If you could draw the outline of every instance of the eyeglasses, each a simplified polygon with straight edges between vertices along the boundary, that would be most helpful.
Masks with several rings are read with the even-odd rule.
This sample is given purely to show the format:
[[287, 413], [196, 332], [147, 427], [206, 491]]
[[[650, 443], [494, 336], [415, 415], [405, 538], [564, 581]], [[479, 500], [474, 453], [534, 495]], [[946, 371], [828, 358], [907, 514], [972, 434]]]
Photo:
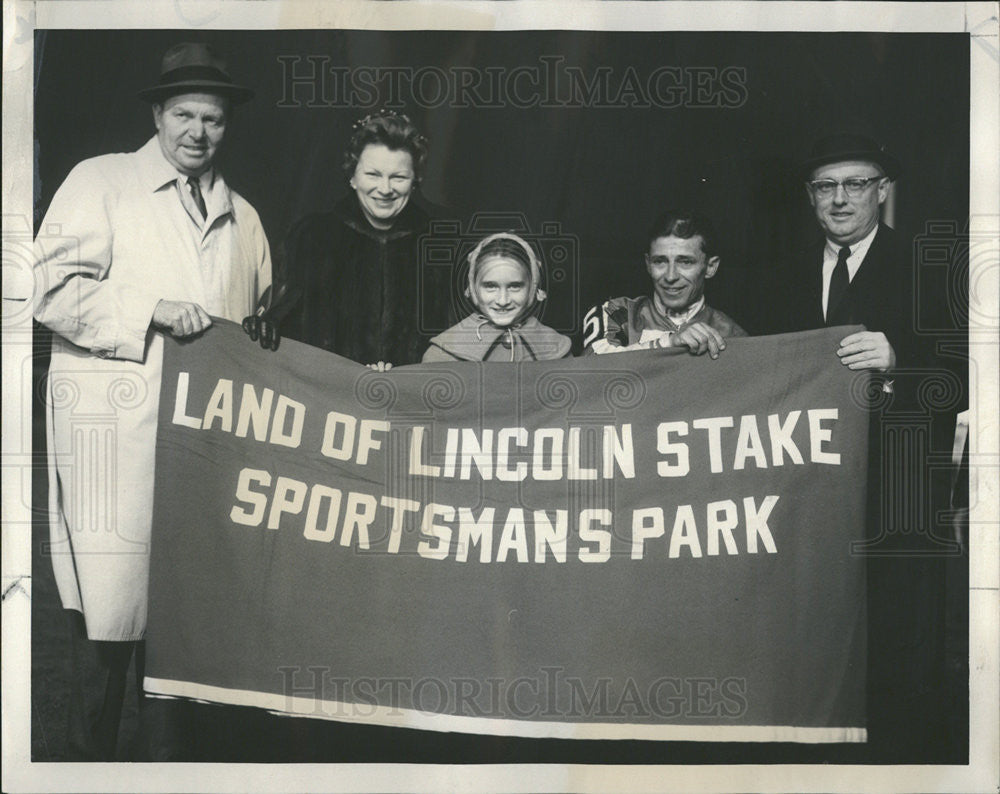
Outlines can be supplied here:
[[838, 186], [842, 186], [848, 197], [857, 198], [865, 192], [871, 183], [880, 181], [884, 176], [875, 176], [866, 178], [849, 178], [840, 182], [828, 179], [811, 181], [807, 183], [815, 196], [819, 198], [828, 198], [834, 195]]

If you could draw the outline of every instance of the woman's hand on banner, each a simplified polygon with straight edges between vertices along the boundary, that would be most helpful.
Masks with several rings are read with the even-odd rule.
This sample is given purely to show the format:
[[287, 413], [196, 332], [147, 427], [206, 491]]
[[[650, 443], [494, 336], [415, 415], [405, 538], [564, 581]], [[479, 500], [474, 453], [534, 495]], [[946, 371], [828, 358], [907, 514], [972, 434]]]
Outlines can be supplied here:
[[251, 341], [258, 342], [263, 349], [277, 350], [280, 340], [280, 332], [277, 323], [271, 320], [263, 313], [257, 313], [243, 319], [242, 324], [243, 331], [250, 337]]
[[272, 285], [266, 288], [260, 298], [254, 314], [243, 319], [242, 328], [252, 341], [259, 342], [263, 349], [277, 350], [281, 339], [281, 326], [286, 317], [299, 306], [303, 294], [301, 288], [289, 286], [287, 282], [282, 282], [276, 286]]

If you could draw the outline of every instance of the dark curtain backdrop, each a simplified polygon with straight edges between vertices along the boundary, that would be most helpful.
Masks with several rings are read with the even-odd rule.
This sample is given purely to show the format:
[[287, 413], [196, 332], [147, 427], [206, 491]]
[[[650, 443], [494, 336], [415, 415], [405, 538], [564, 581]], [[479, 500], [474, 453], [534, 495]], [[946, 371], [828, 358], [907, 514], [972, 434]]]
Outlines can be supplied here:
[[[604, 66], [614, 93], [631, 67], [642, 83], [658, 67], [742, 69], [744, 90], [737, 107], [700, 107], [690, 101], [678, 107], [515, 106], [501, 101], [499, 107], [418, 107], [403, 90], [404, 108], [431, 140], [432, 152], [423, 192], [431, 200], [463, 212], [517, 212], [525, 214], [534, 232], [577, 240], [578, 261], [559, 275], [567, 280], [553, 294], [574, 304], [557, 313], [571, 317], [607, 296], [646, 293], [650, 287], [642, 265], [645, 232], [655, 215], [667, 206], [691, 206], [710, 214], [719, 228], [723, 264], [709, 288], [709, 300], [753, 330], [766, 306], [766, 296], [748, 299], [775, 261], [797, 249], [817, 230], [794, 166], [818, 133], [845, 127], [867, 130], [888, 143], [905, 167], [898, 185], [895, 226], [908, 235], [921, 234], [929, 221], [963, 225], [968, 213], [968, 37], [963, 34], [486, 32], [248, 31], [50, 31], [38, 33], [36, 106], [37, 172], [36, 223], [70, 167], [87, 156], [138, 149], [153, 132], [150, 110], [134, 95], [157, 79], [161, 54], [174, 42], [203, 38], [227, 53], [233, 78], [256, 89], [258, 97], [235, 113], [221, 161], [227, 180], [257, 208], [274, 247], [294, 220], [306, 212], [329, 207], [347, 186], [338, 166], [354, 120], [385, 102], [385, 90], [361, 107], [343, 104], [332, 84], [300, 86], [286, 97], [288, 69], [278, 58], [298, 56], [297, 75], [311, 71], [310, 55], [324, 60], [320, 67], [420, 67], [543, 68], [542, 57], [562, 56], [560, 67], [578, 67], [590, 79]], [[282, 99], [298, 101], [299, 107], [280, 107]], [[927, 275], [943, 281], [947, 272]]]
[[[615, 91], [632, 69], [642, 82], [657, 68], [740, 70], [745, 88], [731, 107], [700, 107], [691, 102], [675, 107], [517, 106], [422, 107], [404, 95], [405, 109], [431, 140], [432, 153], [423, 191], [429, 199], [467, 216], [485, 212], [522, 213], [542, 246], [569, 240], [576, 259], [563, 263], [544, 320], [556, 313], [578, 329], [584, 308], [610, 296], [649, 293], [642, 261], [647, 227], [664, 207], [689, 205], [712, 216], [720, 232], [723, 266], [709, 285], [709, 300], [752, 331], [763, 326], [771, 308], [765, 286], [777, 263], [819, 234], [794, 166], [820, 133], [847, 127], [865, 130], [888, 143], [905, 169], [896, 191], [894, 226], [912, 240], [921, 325], [964, 379], [969, 255], [962, 233], [968, 217], [969, 161], [969, 36], [961, 34], [639, 33], [564, 32], [154, 31], [51, 30], [36, 33], [35, 227], [68, 171], [83, 158], [139, 148], [154, 132], [150, 109], [135, 93], [156, 81], [163, 52], [177, 41], [207, 39], [228, 54], [233, 78], [257, 90], [257, 98], [236, 112], [220, 162], [227, 180], [258, 209], [273, 248], [280, 244], [290, 224], [307, 212], [329, 208], [347, 189], [339, 164], [354, 121], [387, 99], [377, 95], [361, 107], [332, 102], [308, 104], [309, 86], [286, 98], [284, 57], [299, 58], [303, 72], [313, 55], [327, 67], [469, 67], [509, 74], [519, 67], [541, 68], [545, 57], [563, 57], [562, 67], [577, 67], [591, 80], [603, 67]], [[481, 741], [473, 737], [445, 760], [676, 762], [857, 761], [857, 748], [736, 745], [722, 749], [698, 743], [584, 743], [505, 739], [484, 755]], [[33, 478], [35, 599], [33, 603], [33, 755], [36, 761], [58, 758], [65, 699], [64, 649], [58, 603], [45, 548], [45, 469], [41, 465]], [[952, 763], [967, 753], [966, 559], [960, 558], [948, 584], [955, 604], [949, 666], [953, 706], [941, 730], [953, 738]], [[48, 332], [36, 327], [35, 397], [47, 367]], [[44, 447], [44, 410], [36, 399], [33, 417], [36, 456]], [[123, 731], [135, 734], [134, 705]], [[283, 98], [300, 100], [300, 107], [281, 107]], [[433, 736], [426, 746], [442, 752]]]

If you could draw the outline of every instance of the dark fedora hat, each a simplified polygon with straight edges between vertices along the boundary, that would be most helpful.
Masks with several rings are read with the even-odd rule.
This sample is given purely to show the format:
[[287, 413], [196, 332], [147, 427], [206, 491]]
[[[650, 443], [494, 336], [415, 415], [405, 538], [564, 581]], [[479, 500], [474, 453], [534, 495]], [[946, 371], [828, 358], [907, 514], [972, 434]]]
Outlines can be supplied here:
[[869, 161], [878, 164], [889, 179], [895, 179], [900, 170], [899, 161], [886, 151], [884, 147], [868, 136], [854, 133], [837, 133], [822, 138], [816, 141], [808, 158], [800, 164], [800, 175], [807, 180], [816, 168], [832, 163], [850, 161]]
[[160, 102], [169, 97], [183, 93], [210, 93], [227, 97], [236, 105], [251, 99], [254, 93], [250, 88], [234, 84], [228, 72], [226, 63], [209, 44], [187, 42], [174, 45], [164, 54], [161, 64], [161, 74], [157, 84], [137, 92], [140, 98], [149, 102]]

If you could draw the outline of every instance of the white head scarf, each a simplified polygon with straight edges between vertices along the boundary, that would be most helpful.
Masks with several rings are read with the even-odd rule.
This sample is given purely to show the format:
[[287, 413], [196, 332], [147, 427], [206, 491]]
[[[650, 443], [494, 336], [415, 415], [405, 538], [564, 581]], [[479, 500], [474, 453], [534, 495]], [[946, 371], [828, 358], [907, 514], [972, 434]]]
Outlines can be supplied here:
[[[490, 235], [481, 240], [468, 256], [469, 269], [466, 295], [479, 309], [476, 282], [483, 263], [494, 257], [508, 257], [526, 266], [529, 274], [528, 298], [520, 313], [511, 324], [512, 328], [523, 321], [530, 313], [537, 303], [545, 299], [547, 293], [540, 287], [541, 277], [541, 267], [533, 248], [519, 236], [512, 233], [502, 232]], [[509, 241], [505, 244], [492, 245], [498, 241]], [[497, 250], [486, 250], [494, 247]]]

